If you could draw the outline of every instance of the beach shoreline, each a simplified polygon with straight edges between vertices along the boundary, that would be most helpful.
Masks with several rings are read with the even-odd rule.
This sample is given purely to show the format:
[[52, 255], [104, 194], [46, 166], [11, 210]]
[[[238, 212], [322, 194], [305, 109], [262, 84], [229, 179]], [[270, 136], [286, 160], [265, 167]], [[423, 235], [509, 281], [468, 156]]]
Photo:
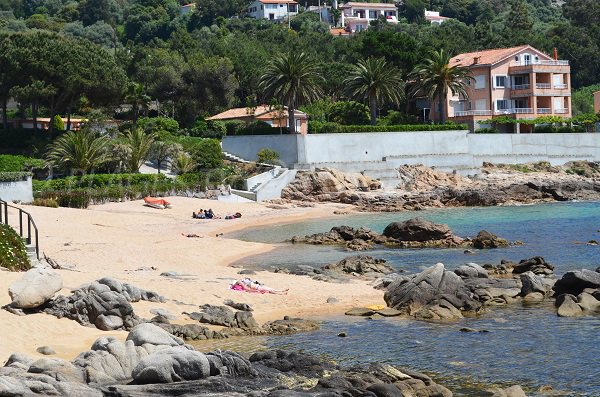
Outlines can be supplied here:
[[[258, 324], [284, 317], [322, 318], [330, 314], [340, 314], [352, 306], [382, 303], [382, 292], [374, 289], [365, 280], [353, 280], [348, 284], [328, 283], [301, 276], [260, 271], [252, 277], [273, 288], [290, 290], [287, 295], [253, 294], [232, 291], [228, 287], [239, 275], [240, 268], [230, 266], [246, 257], [270, 251], [276, 246], [228, 238], [228, 234], [250, 228], [294, 222], [334, 215], [334, 211], [352, 209], [350, 205], [329, 203], [282, 208], [256, 203], [240, 204], [170, 196], [173, 209], [161, 210], [145, 207], [141, 200], [92, 206], [87, 210], [26, 206], [39, 227], [41, 251], [65, 268], [57, 271], [65, 283], [59, 294], [69, 295], [71, 290], [103, 277], [111, 277], [160, 294], [168, 300], [164, 303], [141, 301], [132, 304], [136, 313], [147, 320], [155, 316], [150, 311], [159, 307], [178, 317], [173, 323], [195, 323], [181, 313], [195, 311], [203, 304], [222, 305], [225, 299], [251, 304]], [[97, 337], [110, 336], [125, 340], [126, 331], [105, 331], [80, 325], [75, 321], [57, 318], [43, 313], [19, 316], [0, 309], [0, 360], [5, 361], [10, 354], [18, 352], [35, 357], [43, 357], [35, 350], [41, 346], [50, 346], [58, 353], [52, 357], [70, 359], [90, 346]], [[192, 219], [191, 214], [200, 208], [211, 208], [219, 216], [240, 211], [243, 215], [241, 219], [231, 220], [220, 219], [210, 220]], [[2, 272], [0, 288], [6, 290], [22, 273]], [[8, 294], [1, 294], [0, 301], [1, 306], [11, 303]], [[178, 272], [182, 277], [164, 277], [163, 272]], [[336, 297], [337, 303], [326, 303], [329, 297]], [[201, 236], [186, 238], [186, 234]]]

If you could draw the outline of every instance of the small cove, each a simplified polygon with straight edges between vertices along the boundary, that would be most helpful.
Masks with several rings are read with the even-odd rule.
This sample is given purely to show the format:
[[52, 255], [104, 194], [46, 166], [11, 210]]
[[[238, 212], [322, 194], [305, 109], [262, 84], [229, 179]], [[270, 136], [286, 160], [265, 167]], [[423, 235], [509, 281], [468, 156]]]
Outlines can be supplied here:
[[[259, 342], [269, 347], [288, 348], [325, 356], [344, 364], [384, 362], [431, 373], [439, 381], [464, 396], [477, 395], [475, 386], [465, 386], [470, 382], [501, 385], [520, 384], [532, 392], [547, 384], [569, 396], [600, 396], [600, 369], [597, 365], [597, 348], [600, 317], [559, 318], [550, 303], [532, 306], [517, 305], [492, 309], [490, 313], [476, 318], [466, 318], [458, 322], [439, 324], [400, 319], [368, 320], [343, 316], [325, 319], [320, 331], [286, 337], [266, 337]], [[346, 225], [357, 227], [366, 226], [380, 233], [389, 222], [419, 216], [435, 222], [448, 224], [457, 235], [474, 237], [482, 228], [510, 240], [522, 240], [526, 245], [493, 250], [479, 251], [472, 255], [465, 255], [462, 249], [376, 249], [365, 253], [386, 260], [393, 266], [413, 273], [440, 261], [450, 269], [467, 262], [486, 263], [499, 263], [501, 259], [519, 260], [539, 255], [556, 266], [555, 271], [559, 276], [567, 270], [584, 268], [595, 269], [600, 265], [600, 247], [577, 243], [600, 239], [600, 202], [559, 203], [512, 207], [462, 208], [393, 213], [372, 213], [341, 216], [240, 231], [234, 236], [241, 240], [280, 243], [274, 251], [244, 259], [236, 264], [249, 268], [263, 269], [301, 264], [316, 266], [335, 261], [357, 253], [330, 246], [293, 245], [281, 242], [294, 236], [327, 231], [333, 226]], [[485, 329], [487, 333], [460, 333], [462, 327]], [[336, 337], [339, 332], [348, 332], [348, 338]]]

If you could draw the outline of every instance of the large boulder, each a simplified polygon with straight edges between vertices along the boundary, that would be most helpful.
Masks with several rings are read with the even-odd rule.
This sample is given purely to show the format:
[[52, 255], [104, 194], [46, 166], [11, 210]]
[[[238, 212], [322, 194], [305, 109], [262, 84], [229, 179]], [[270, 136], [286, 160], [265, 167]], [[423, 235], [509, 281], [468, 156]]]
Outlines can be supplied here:
[[384, 296], [384, 300], [388, 306], [412, 315], [418, 312], [424, 307], [435, 306], [441, 306], [439, 313], [448, 313], [454, 317], [456, 312], [447, 309], [448, 304], [459, 310], [474, 311], [482, 307], [461, 278], [453, 272], [445, 270], [444, 264], [439, 263], [407, 279], [401, 279], [390, 284]]
[[529, 270], [528, 272], [524, 273], [520, 275], [520, 279], [522, 283], [521, 296], [525, 296], [529, 294], [538, 292], [544, 295], [546, 292], [546, 288], [541, 278]]
[[197, 380], [210, 376], [210, 364], [208, 359], [204, 354], [194, 350], [191, 350], [183, 346], [177, 346], [158, 350], [141, 360], [132, 371], [132, 378], [139, 384], [167, 383]]
[[150, 323], [141, 323], [132, 329], [127, 337], [126, 341], [132, 341], [135, 346], [142, 346], [146, 344], [169, 346], [178, 346], [184, 344], [183, 340], [170, 334], [160, 327]]
[[63, 284], [61, 276], [56, 272], [51, 269], [45, 268], [40, 268], [36, 267], [29, 270], [9, 287], [9, 294], [12, 301], [11, 306], [18, 308], [25, 309], [35, 308], [40, 306], [45, 303], [53, 297], [55, 293], [62, 289]]
[[418, 217], [402, 222], [395, 222], [391, 223], [384, 229], [383, 234], [386, 237], [399, 241], [411, 241], [422, 242], [436, 240], [445, 240], [451, 238], [453, 234], [449, 227], [443, 224], [436, 224], [427, 220]]
[[556, 300], [555, 304], [557, 308], [557, 312], [558, 316], [565, 317], [574, 317], [583, 315], [583, 311], [581, 307], [577, 302], [577, 298], [570, 294], [564, 294], [559, 296]]
[[600, 273], [585, 269], [566, 272], [561, 279], [558, 280], [554, 285], [553, 289], [556, 295], [565, 294], [571, 294], [577, 296], [587, 288], [596, 289], [600, 289]]
[[510, 243], [508, 241], [495, 235], [495, 234], [488, 232], [482, 229], [478, 234], [472, 241], [474, 248], [481, 249], [486, 249], [503, 247], [507, 247]]
[[462, 278], [488, 278], [488, 273], [486, 269], [479, 265], [475, 263], [469, 263], [460, 266], [453, 272]]

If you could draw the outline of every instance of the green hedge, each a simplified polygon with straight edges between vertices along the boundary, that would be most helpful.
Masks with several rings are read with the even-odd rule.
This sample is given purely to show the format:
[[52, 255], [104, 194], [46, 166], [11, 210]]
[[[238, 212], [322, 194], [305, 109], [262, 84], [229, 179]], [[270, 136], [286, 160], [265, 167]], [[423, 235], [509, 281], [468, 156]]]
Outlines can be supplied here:
[[42, 169], [46, 168], [46, 164], [45, 160], [33, 158], [20, 155], [0, 155], [0, 172], [11, 172], [30, 171], [34, 169]]
[[277, 127], [265, 126], [258, 126], [253, 128], [251, 127], [242, 128], [236, 132], [236, 135], [272, 135], [289, 134], [289, 129], [286, 127], [281, 128]]
[[23, 181], [32, 176], [32, 172], [0, 172], [0, 182], [14, 182]]
[[27, 256], [26, 248], [23, 239], [9, 226], [4, 224], [0, 224], [0, 267], [13, 271], [22, 271], [30, 269], [31, 265]]
[[467, 130], [468, 126], [461, 124], [428, 124], [394, 125], [378, 125], [374, 126], [368, 125], [351, 125], [347, 126], [329, 122], [323, 123], [314, 121], [316, 122], [309, 122], [309, 133], [315, 134], [324, 133], [359, 133], [382, 132], [404, 132], [429, 131]]
[[169, 179], [163, 174], [90, 174], [82, 176], [72, 176], [64, 178], [60, 178], [44, 181], [33, 181], [33, 187], [34, 191], [48, 191], [67, 190], [83, 188], [99, 188], [113, 186], [128, 186], [144, 184], [154, 184], [166, 182]]

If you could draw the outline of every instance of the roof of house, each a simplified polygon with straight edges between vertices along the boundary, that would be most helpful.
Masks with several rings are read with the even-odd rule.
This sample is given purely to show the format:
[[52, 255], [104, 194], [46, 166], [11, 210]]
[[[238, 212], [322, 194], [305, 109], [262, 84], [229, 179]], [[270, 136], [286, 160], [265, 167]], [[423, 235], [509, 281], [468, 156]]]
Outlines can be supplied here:
[[354, 2], [349, 2], [344, 4], [339, 8], [350, 8], [354, 7], [361, 8], [382, 8], [397, 9], [396, 5], [393, 3], [374, 3]]
[[516, 53], [528, 48], [545, 56], [549, 59], [551, 59], [548, 55], [544, 54], [540, 51], [528, 45], [522, 45], [516, 47], [495, 49], [459, 54], [452, 58], [449, 62], [450, 66], [472, 66], [475, 62], [475, 58], [478, 58], [477, 64], [482, 65], [493, 65], [513, 56]]
[[293, 0], [259, 0], [260, 3], [267, 4], [297, 4], [297, 2]]
[[[207, 120], [223, 120], [245, 118], [250, 116], [248, 112], [249, 108], [244, 107], [242, 108], [233, 108], [225, 111], [216, 115], [207, 118]], [[265, 118], [270, 119], [275, 112], [269, 106], [265, 105], [260, 105], [255, 108], [254, 117], [261, 118]], [[303, 118], [308, 116], [305, 113], [295, 109], [295, 116]], [[287, 117], [287, 107], [285, 107], [286, 111], [285, 117]]]
[[335, 36], [339, 36], [350, 35], [350, 32], [346, 31], [346, 29], [344, 28], [331, 28], [330, 31], [331, 34]]

